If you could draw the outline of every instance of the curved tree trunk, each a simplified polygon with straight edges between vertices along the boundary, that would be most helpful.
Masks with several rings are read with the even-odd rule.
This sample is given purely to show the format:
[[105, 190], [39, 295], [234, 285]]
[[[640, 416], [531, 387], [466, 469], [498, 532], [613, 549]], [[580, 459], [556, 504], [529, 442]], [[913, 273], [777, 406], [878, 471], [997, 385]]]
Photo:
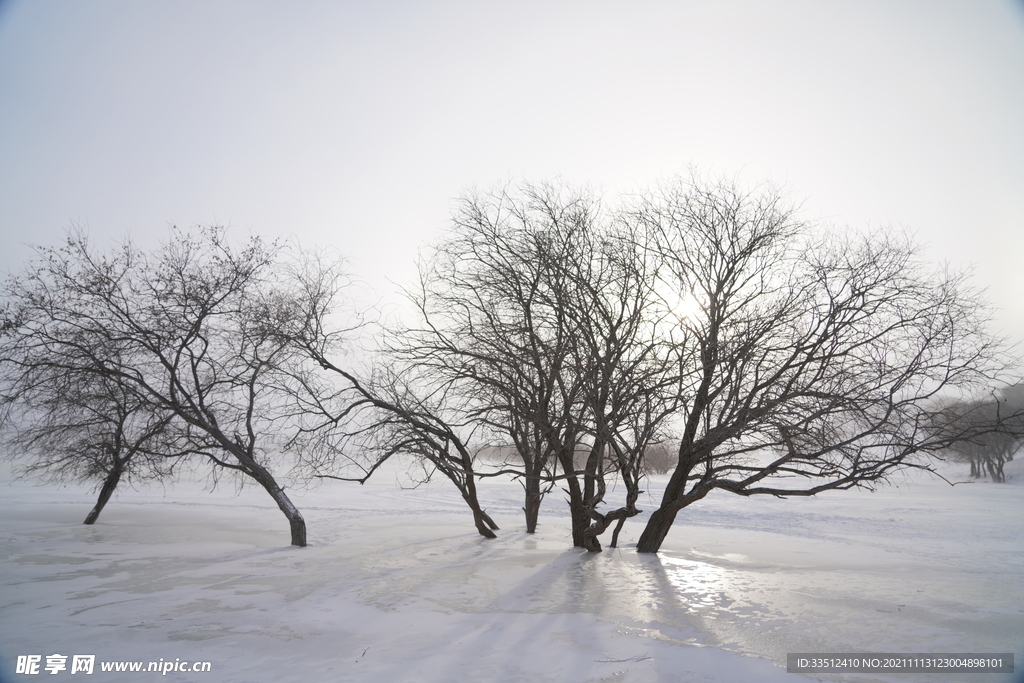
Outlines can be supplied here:
[[637, 543], [637, 553], [655, 553], [659, 551], [675, 519], [676, 511], [664, 506], [654, 511]]
[[497, 537], [494, 531], [498, 530], [498, 526], [484, 511], [480, 504], [476, 484], [474, 477], [473, 460], [468, 451], [462, 444], [457, 447], [461, 456], [459, 463], [461, 470], [453, 470], [447, 467], [441, 469], [462, 493], [464, 499], [472, 511], [475, 525], [479, 534], [490, 540]]
[[221, 435], [225, 450], [232, 454], [242, 467], [242, 471], [250, 476], [265, 489], [288, 520], [291, 534], [291, 545], [301, 547], [307, 546], [306, 527], [304, 518], [274, 477], [270, 470], [263, 466], [252, 456], [251, 452], [229, 441]]
[[267, 491], [278, 505], [279, 509], [284, 513], [289, 522], [291, 535], [291, 545], [301, 547], [307, 546], [306, 527], [304, 518], [285, 493], [283, 489], [275, 483], [271, 486], [264, 485]]
[[[661, 505], [651, 516], [637, 544], [637, 552], [646, 553], [654, 553], [658, 552], [672, 526], [679, 511], [693, 503], [703, 498], [711, 491], [710, 487], [703, 486], [692, 490], [688, 493], [682, 494], [683, 487], [685, 487], [685, 479], [681, 478], [676, 482], [670, 481]], [[669, 495], [678, 491], [678, 495]]]
[[624, 525], [627, 518], [623, 517], [618, 520], [614, 529], [609, 547], [613, 548], [617, 548], [619, 534]]
[[599, 537], [606, 529], [610, 521], [595, 511], [592, 515], [593, 522], [589, 524], [583, 535], [583, 542], [582, 547], [590, 552], [602, 552], [602, 548]]
[[489, 516], [485, 511], [481, 510], [480, 515], [481, 513], [482, 518], [489, 528], [493, 530], [499, 530], [498, 526]]
[[304, 519], [296, 506], [292, 503], [282, 487], [278, 484], [270, 472], [250, 458], [237, 458], [249, 468], [245, 471], [266, 490], [287, 518], [290, 526], [291, 538], [291, 545], [301, 547], [307, 546], [306, 527]]
[[89, 525], [94, 524], [103, 509], [115, 490], [118, 484], [123, 471], [122, 466], [114, 466], [105, 479], [99, 494], [96, 504], [84, 520], [84, 524]]
[[599, 538], [613, 522], [617, 522], [609, 547], [617, 547], [618, 535], [626, 519], [642, 512], [629, 503], [628, 505], [609, 512], [604, 515], [591, 510], [592, 523], [585, 533], [585, 542], [583, 547], [592, 552], [598, 552], [602, 550]]
[[465, 484], [461, 484], [454, 475], [449, 474], [449, 478], [460, 488], [464, 499], [472, 511], [475, 525], [479, 533], [486, 538], [492, 539], [497, 537], [493, 530], [498, 530], [498, 526], [481, 507], [477, 495], [472, 469], [467, 466]]
[[473, 513], [474, 521], [478, 533], [488, 539], [492, 539], [497, 537], [493, 530], [498, 528], [491, 518], [481, 509], [475, 500], [471, 500], [469, 496], [464, 495], [464, 498], [471, 509]]

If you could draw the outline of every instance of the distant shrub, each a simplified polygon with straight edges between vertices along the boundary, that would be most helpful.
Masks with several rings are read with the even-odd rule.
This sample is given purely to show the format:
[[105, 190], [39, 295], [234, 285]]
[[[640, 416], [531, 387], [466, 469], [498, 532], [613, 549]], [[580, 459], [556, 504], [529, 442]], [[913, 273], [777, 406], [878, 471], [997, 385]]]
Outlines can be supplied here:
[[645, 473], [649, 475], [656, 474], [665, 474], [673, 470], [678, 460], [677, 454], [674, 448], [670, 444], [662, 442], [651, 446], [645, 449], [643, 459], [643, 469]]

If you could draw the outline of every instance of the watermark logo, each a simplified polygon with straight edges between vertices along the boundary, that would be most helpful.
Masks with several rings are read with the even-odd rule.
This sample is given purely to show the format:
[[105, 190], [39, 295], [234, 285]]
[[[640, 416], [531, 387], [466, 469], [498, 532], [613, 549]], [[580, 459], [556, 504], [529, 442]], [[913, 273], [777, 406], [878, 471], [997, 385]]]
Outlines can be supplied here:
[[92, 674], [93, 672], [95, 660], [95, 655], [74, 655], [72, 661], [71, 674], [80, 673]]
[[20, 655], [17, 657], [16, 670], [16, 674], [38, 674], [42, 657], [41, 655]]
[[[54, 654], [44, 655], [17, 655], [15, 674], [31, 675], [47, 674], [54, 675], [65, 671], [71, 674], [94, 674], [96, 662], [96, 655], [70, 655], [70, 671], [68, 665], [69, 655]], [[172, 672], [197, 673], [210, 672], [212, 668], [211, 662], [183, 662], [179, 657], [172, 661], [161, 659], [157, 661], [144, 662], [136, 661], [101, 661], [99, 667], [101, 672], [150, 672], [165, 675]]]

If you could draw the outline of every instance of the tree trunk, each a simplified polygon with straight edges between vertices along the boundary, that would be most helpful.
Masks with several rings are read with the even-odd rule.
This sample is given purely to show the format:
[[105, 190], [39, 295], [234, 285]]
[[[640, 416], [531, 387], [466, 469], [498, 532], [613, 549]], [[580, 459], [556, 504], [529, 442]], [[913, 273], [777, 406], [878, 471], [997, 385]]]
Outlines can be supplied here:
[[651, 516], [637, 544], [637, 552], [646, 553], [654, 553], [658, 552], [672, 525], [678, 511], [706, 496], [712, 489], [704, 483], [696, 485], [687, 493], [686, 488], [689, 475], [697, 461], [691, 458], [684, 458], [685, 452], [682, 447], [679, 462], [670, 479], [663, 495], [661, 505]]
[[485, 511], [481, 510], [481, 515], [484, 521], [489, 527], [490, 529], [495, 530], [499, 530], [498, 526], [489, 516]]
[[590, 517], [584, 503], [583, 491], [578, 478], [575, 474], [574, 453], [572, 449], [562, 446], [558, 454], [558, 461], [563, 471], [567, 475], [565, 481], [567, 487], [563, 489], [569, 496], [569, 506], [571, 518], [571, 526], [573, 546], [590, 550], [593, 547], [588, 547], [588, 536], [587, 531], [590, 525]]
[[1001, 460], [997, 457], [990, 457], [986, 462], [988, 471], [993, 482], [1002, 483], [1005, 479], [1003, 472], [1003, 465]]
[[289, 522], [291, 535], [291, 546], [305, 547], [307, 543], [305, 521], [301, 514], [285, 493], [283, 489], [274, 482], [268, 484], [260, 481], [285, 515]]
[[302, 547], [307, 546], [306, 527], [304, 519], [299, 511], [291, 501], [269, 470], [260, 464], [248, 452], [231, 443], [226, 449], [230, 452], [243, 467], [243, 471], [251, 477], [263, 487], [273, 499], [289, 521], [291, 536], [291, 545]]
[[652, 514], [637, 544], [637, 553], [654, 553], [658, 552], [674, 521], [677, 511], [663, 506]]
[[586, 511], [579, 486], [574, 480], [570, 479], [569, 493], [570, 497], [569, 503], [571, 518], [572, 535], [574, 547], [580, 547], [592, 551], [601, 551], [600, 545], [593, 536], [587, 533], [591, 523], [590, 515]]
[[479, 534], [489, 539], [492, 539], [497, 537], [491, 526], [495, 523], [482, 511], [477, 507], [473, 509], [474, 521]]
[[602, 548], [599, 537], [607, 527], [607, 521], [600, 515], [595, 513], [594, 518], [592, 523], [588, 524], [587, 529], [584, 531], [582, 547], [590, 552], [601, 552]]
[[599, 538], [613, 522], [617, 522], [612, 538], [610, 547], [616, 547], [619, 533], [623, 526], [626, 519], [640, 513], [632, 504], [627, 504], [627, 506], [611, 511], [604, 515], [591, 510], [592, 523], [585, 532], [585, 541], [583, 547], [589, 551], [598, 552], [602, 550]]
[[679, 511], [708, 495], [712, 488], [703, 486], [672, 499], [667, 490], [661, 506], [652, 514], [637, 544], [637, 552], [646, 553], [655, 553], [659, 551]]
[[121, 476], [123, 469], [119, 466], [115, 466], [108, 474], [102, 486], [95, 506], [88, 514], [83, 524], [90, 525], [94, 524], [103, 509], [115, 490]]
[[617, 548], [617, 545], [619, 534], [624, 525], [626, 518], [624, 517], [618, 520], [615, 527], [613, 531], [612, 538], [609, 547], [613, 548]]
[[626, 505], [623, 512], [622, 516], [618, 518], [614, 529], [609, 547], [613, 548], [617, 548], [619, 534], [622, 529], [627, 518], [640, 514], [643, 511], [636, 508], [636, 503], [641, 492], [638, 486], [638, 477], [629, 477], [623, 476], [623, 480], [627, 487]]
[[446, 467], [442, 470], [461, 492], [465, 501], [473, 513], [475, 526], [480, 534], [486, 538], [491, 539], [496, 538], [494, 531], [499, 528], [494, 522], [483, 510], [479, 502], [473, 468], [473, 459], [464, 447], [459, 446], [459, 451], [461, 455], [460, 469]]
[[539, 518], [539, 510], [543, 499], [543, 495], [540, 490], [540, 483], [539, 478], [527, 477], [524, 485], [525, 491], [525, 498], [524, 509], [526, 524], [526, 532], [532, 534], [536, 532]]
[[497, 537], [493, 530], [497, 530], [498, 526], [493, 521], [481, 508], [475, 494], [475, 488], [463, 491], [463, 497], [473, 514], [475, 525], [480, 535], [484, 536], [485, 538], [492, 539]]

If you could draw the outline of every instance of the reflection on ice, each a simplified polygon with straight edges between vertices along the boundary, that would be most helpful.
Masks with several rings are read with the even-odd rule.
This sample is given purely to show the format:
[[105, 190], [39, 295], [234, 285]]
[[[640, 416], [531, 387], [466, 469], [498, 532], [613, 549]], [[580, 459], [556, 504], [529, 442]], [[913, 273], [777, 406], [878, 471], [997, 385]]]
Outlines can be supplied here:
[[[450, 614], [554, 615], [588, 613], [629, 633], [664, 641], [716, 646], [784, 661], [786, 651], [926, 651], [953, 642], [970, 643], [973, 647], [1014, 649], [1006, 634], [1021, 631], [1021, 613], [1001, 614], [1001, 603], [984, 594], [984, 584], [954, 600], [943, 588], [951, 579], [941, 568], [901, 567], [890, 554], [860, 551], [855, 563], [838, 544], [806, 566], [795, 566], [802, 543], [749, 553], [692, 551], [641, 555], [630, 548], [594, 554], [565, 548], [560, 537], [508, 533], [498, 541], [482, 541], [458, 535], [425, 543], [417, 530], [390, 529], [375, 533], [374, 549], [347, 548], [347, 556], [360, 558], [363, 599], [381, 609], [392, 611], [424, 606]], [[391, 538], [390, 551], [381, 547], [379, 538]], [[789, 551], [787, 559], [772, 555]]]
[[688, 611], [703, 613], [728, 602], [726, 595], [729, 583], [724, 569], [707, 563], [667, 557], [662, 557], [661, 562], [668, 579]]

